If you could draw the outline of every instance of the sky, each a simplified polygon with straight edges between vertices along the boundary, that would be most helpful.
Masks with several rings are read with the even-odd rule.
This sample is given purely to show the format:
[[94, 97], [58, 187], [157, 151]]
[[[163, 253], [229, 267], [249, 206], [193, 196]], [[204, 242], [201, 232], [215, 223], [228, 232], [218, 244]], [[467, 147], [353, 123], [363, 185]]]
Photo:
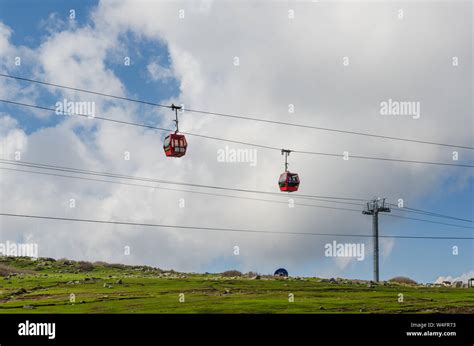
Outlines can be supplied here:
[[[185, 108], [428, 141], [473, 146], [472, 1], [398, 2], [338, 2], [110, 1], [1, 1], [0, 6], [0, 69], [1, 73], [162, 104], [183, 104]], [[232, 269], [268, 274], [283, 266], [294, 276], [372, 278], [372, 243], [371, 238], [238, 233], [77, 223], [64, 221], [13, 218], [4, 216], [0, 218], [0, 241], [38, 243], [39, 256], [150, 265], [162, 268], [194, 272], [217, 272]], [[183, 111], [180, 115], [180, 131], [295, 150], [338, 153], [342, 158], [291, 153], [289, 170], [298, 172], [301, 179], [299, 194], [362, 198], [386, 197], [392, 204], [403, 198], [405, 206], [468, 219], [474, 218], [473, 168], [343, 159], [341, 153], [412, 160], [473, 164], [472, 150], [376, 138], [228, 118]], [[161, 147], [166, 132], [60, 114], [0, 102], [0, 140], [2, 159], [13, 160], [19, 151], [22, 161], [199, 184], [278, 192], [278, 176], [284, 169], [284, 159], [278, 151], [188, 136], [189, 149], [182, 159], [166, 158]], [[267, 196], [222, 192], [228, 194], [285, 201], [292, 197], [297, 206], [166, 190], [70, 179], [0, 169], [1, 212], [176, 225], [264, 230], [262, 231], [371, 235], [371, 217], [358, 212], [301, 206], [309, 201], [288, 195]], [[380, 276], [382, 280], [404, 275], [420, 282], [474, 277], [473, 240], [380, 239]], [[53, 108], [62, 101], [94, 103], [96, 116], [174, 129], [174, 113], [166, 109], [0, 77], [0, 99]], [[392, 217], [396, 215], [471, 226], [467, 223], [392, 210], [391, 215], [379, 215], [379, 233], [385, 235], [473, 237], [472, 229]], [[365, 245], [365, 259], [325, 256], [325, 245], [334, 242]], [[390, 101], [418, 104], [419, 114], [381, 114], [381, 103]], [[246, 150], [256, 155], [255, 164], [219, 160], [220, 150]], [[363, 209], [364, 207], [319, 201], [318, 205]], [[217, 192], [189, 187], [188, 191]], [[453, 161], [453, 150], [458, 152], [458, 161]]]

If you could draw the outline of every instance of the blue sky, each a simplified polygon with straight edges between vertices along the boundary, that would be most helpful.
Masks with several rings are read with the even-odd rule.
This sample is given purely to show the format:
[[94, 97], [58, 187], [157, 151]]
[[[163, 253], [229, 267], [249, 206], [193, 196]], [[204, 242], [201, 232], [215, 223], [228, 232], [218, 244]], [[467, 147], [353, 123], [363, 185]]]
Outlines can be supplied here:
[[[211, 75], [205, 71], [218, 71], [221, 61], [209, 62], [210, 68], [206, 64], [206, 60], [201, 58], [208, 54], [212, 56], [220, 54], [218, 41], [215, 46], [216, 54], [209, 51], [203, 53], [199, 45], [193, 46], [193, 42], [189, 42], [185, 49], [180, 46], [183, 37], [179, 33], [172, 37], [173, 33], [168, 36], [163, 28], [154, 30], [140, 26], [140, 18], [136, 21], [111, 16], [108, 23], [118, 37], [111, 39], [113, 47], [108, 49], [100, 72], [109, 71], [116, 77], [110, 84], [124, 86], [126, 96], [154, 102], [168, 102], [174, 99], [184, 102], [192, 107], [209, 110], [214, 101], [219, 103], [217, 108], [211, 109], [219, 112], [230, 113], [248, 112], [257, 109], [250, 114], [265, 114], [269, 117], [278, 112], [265, 112], [266, 108], [271, 110], [278, 100], [282, 98], [281, 93], [285, 95], [293, 94], [296, 90], [278, 89], [274, 84], [289, 84], [282, 80], [288, 76], [282, 72], [281, 82], [278, 78], [281, 68], [270, 78], [261, 82], [259, 67], [265, 70], [266, 66], [256, 66], [257, 70], [248, 72], [248, 76], [256, 78], [255, 85], [249, 84], [247, 79], [231, 73]], [[443, 171], [436, 167], [419, 172], [415, 170], [407, 172], [407, 186], [402, 186], [405, 178], [403, 173], [406, 166], [397, 166], [400, 170], [392, 170], [391, 163], [370, 163], [365, 167], [370, 167], [371, 173], [367, 174], [367, 178], [361, 175], [364, 171], [364, 166], [357, 166], [357, 170], [347, 171], [347, 175], [335, 166], [338, 171], [334, 182], [328, 183], [340, 186], [350, 181], [352, 186], [350, 193], [367, 196], [371, 196], [378, 191], [390, 193], [397, 191], [397, 187], [381, 181], [376, 182], [380, 188], [369, 191], [363, 188], [357, 189], [358, 179], [367, 179], [364, 186], [370, 186], [369, 180], [374, 168], [378, 170], [377, 179], [393, 174], [394, 185], [400, 185], [400, 193], [388, 196], [391, 201], [395, 201], [399, 195], [410, 195], [408, 206], [439, 213], [472, 219], [474, 215], [473, 188], [474, 184], [472, 172], [466, 173], [470, 169], [458, 168], [448, 168]], [[42, 1], [20, 0], [22, 1], [0, 1], [0, 22], [13, 30], [9, 40], [10, 45], [16, 47], [23, 46], [32, 52], [37, 52], [41, 57], [41, 47], [47, 41], [55, 37], [64, 30], [72, 34], [82, 35], [81, 29], [86, 27], [99, 32], [104, 24], [91, 17], [91, 13], [100, 5], [98, 1], [77, 1], [63, 2], [54, 0]], [[354, 261], [340, 267], [331, 259], [320, 257], [313, 257], [309, 254], [301, 257], [295, 255], [298, 251], [299, 242], [289, 242], [287, 237], [279, 235], [277, 240], [273, 240], [270, 247], [274, 247], [276, 251], [288, 251], [279, 263], [277, 254], [267, 260], [263, 254], [261, 261], [253, 258], [236, 257], [227, 252], [209, 252], [207, 259], [205, 253], [191, 237], [181, 240], [184, 247], [192, 249], [193, 253], [200, 256], [193, 267], [193, 260], [191, 255], [189, 262], [182, 262], [168, 259], [165, 265], [176, 265], [177, 269], [201, 271], [220, 271], [234, 268], [244, 270], [252, 270], [264, 272], [271, 272], [272, 268], [286, 267], [292, 275], [318, 275], [327, 277], [340, 276], [370, 278], [372, 274], [372, 263], [370, 253], [366, 255], [367, 260], [360, 262]], [[473, 271], [473, 242], [464, 240], [427, 240], [397, 239], [392, 244], [386, 255], [381, 257], [381, 275], [383, 280], [395, 276], [408, 276], [420, 281], [433, 281], [440, 276], [458, 276]], [[242, 181], [247, 178], [249, 183], [238, 182], [240, 175], [233, 167], [223, 169], [222, 173], [215, 176], [211, 167], [206, 166], [206, 161], [212, 158], [215, 148], [207, 147], [203, 145], [202, 149], [195, 149], [195, 159], [189, 163], [173, 163], [172, 167], [156, 165], [155, 173], [163, 173], [163, 169], [169, 169], [176, 168], [199, 172], [184, 176], [176, 174], [178, 180], [206, 183], [206, 174], [213, 177], [213, 181], [218, 185], [227, 186], [231, 175], [236, 186], [253, 188], [247, 185], [256, 181], [268, 180], [266, 175], [245, 169], [242, 173]], [[463, 229], [448, 226], [385, 217], [380, 217], [380, 234], [409, 235], [472, 236], [472, 229]], [[295, 226], [314, 231], [328, 230], [338, 233], [351, 232], [351, 218], [357, 218], [357, 226], [370, 232], [370, 217], [342, 211], [327, 212], [324, 217], [330, 218], [329, 221], [319, 223], [319, 215], [314, 214], [309, 210], [303, 210]], [[283, 132], [276, 133], [266, 132], [271, 130], [262, 130], [262, 135], [251, 134], [253, 124], [245, 124], [241, 127], [240, 123], [220, 119], [216, 120], [189, 118], [184, 119], [190, 119], [186, 125], [195, 132], [209, 133], [206, 131], [224, 131], [232, 138], [266, 142], [270, 142], [284, 136]], [[33, 144], [41, 130], [54, 129], [64, 122], [63, 118], [57, 116], [41, 117], [36, 114], [21, 108], [0, 103], [0, 112], [8, 115], [18, 121], [18, 127], [22, 129]], [[112, 107], [124, 107], [120, 111], [121, 116], [148, 123], [171, 126], [169, 118], [163, 118], [161, 113], [157, 116], [156, 110], [147, 106], [125, 105], [112, 102], [107, 104], [104, 100], [102, 107], [110, 116]], [[197, 209], [189, 216], [189, 220], [195, 220], [212, 225], [214, 221], [217, 226], [256, 228], [266, 229], [268, 215], [272, 215], [272, 210], [255, 208], [255, 214], [261, 212], [262, 216], [255, 219], [249, 219], [249, 224], [243, 225], [245, 217], [241, 218], [235, 222], [229, 218], [221, 217], [210, 220]], [[7, 64], [2, 66], [2, 71], [12, 74], [30, 78], [51, 77], [55, 74], [49, 71], [42, 65], [42, 61], [31, 61], [25, 60], [20, 68]], [[87, 148], [100, 147], [101, 143], [112, 140], [108, 137], [106, 125], [101, 126], [95, 130], [86, 127], [76, 126], [71, 127], [71, 134], [77, 134]], [[347, 129], [358, 125], [367, 120], [362, 118], [336, 124], [337, 120], [329, 116], [312, 119], [309, 113], [304, 120], [296, 121], [318, 125], [318, 123], [331, 127], [341, 127]], [[37, 88], [35, 99], [31, 101], [41, 105], [51, 107], [61, 98], [63, 94], [53, 93], [44, 88]], [[426, 138], [436, 140], [437, 135], [445, 135], [438, 129], [444, 125], [436, 123], [436, 119], [432, 118], [421, 125], [417, 130]], [[455, 132], [458, 127], [444, 127], [445, 132], [454, 131], [438, 141], [463, 142], [467, 145], [473, 145], [472, 136], [469, 143], [469, 134], [464, 133], [458, 136]], [[403, 137], [412, 137], [413, 133], [397, 133], [399, 129], [395, 130], [385, 124], [374, 124], [375, 128], [365, 127], [366, 132], [375, 132], [380, 131], [388, 135], [395, 135]], [[146, 241], [139, 246], [143, 246], [143, 257], [137, 256], [130, 262], [144, 262], [158, 266], [162, 265], [148, 253], [153, 253]], [[446, 161], [446, 156], [439, 156], [438, 150], [445, 155], [449, 150], [429, 147], [428, 153], [421, 153], [427, 147], [422, 146], [415, 149], [421, 152], [417, 157], [435, 157], [434, 161]], [[168, 78], [152, 78], [149, 70], [150, 64], [158, 64], [161, 68], [171, 71], [172, 76]], [[281, 169], [281, 157], [275, 156], [276, 159], [262, 158], [264, 169], [272, 171]], [[316, 252], [321, 252], [325, 241], [311, 238], [307, 240], [298, 240], [305, 243], [305, 248], [309, 253], [313, 245]], [[395, 157], [399, 156], [416, 157], [409, 155], [417, 152], [398, 148], [394, 146], [387, 149], [384, 153]], [[113, 250], [108, 249], [102, 254], [95, 251], [84, 251], [83, 255], [88, 258], [103, 259], [109, 255], [116, 260], [122, 257], [108, 254]], [[312, 190], [306, 192], [313, 192], [322, 185], [315, 174], [303, 176], [302, 181], [312, 186]], [[238, 99], [247, 100], [252, 97], [252, 90], [254, 86], [256, 95], [254, 106], [244, 110], [240, 109]], [[214, 81], [217, 85], [212, 86], [213, 93], [205, 103], [199, 96], [203, 89], [209, 88], [209, 81]], [[344, 102], [337, 102], [333, 109], [325, 109], [326, 114], [344, 111]], [[359, 144], [359, 138], [352, 138], [335, 144], [336, 149], [350, 143]], [[120, 172], [121, 163], [112, 163], [108, 165], [104, 164], [103, 169]], [[126, 170], [140, 175], [148, 161], [144, 160], [141, 165]], [[76, 19], [74, 24], [68, 23], [67, 17], [71, 8], [76, 11]], [[151, 139], [151, 145], [156, 145], [159, 152], [148, 160], [155, 160], [161, 153], [160, 141]], [[99, 198], [105, 200], [109, 197], [114, 198], [114, 191], [105, 191]], [[464, 163], [473, 162], [466, 156], [470, 152], [460, 150]], [[190, 67], [195, 61], [198, 66], [203, 66], [200, 75]], [[122, 62], [124, 56], [131, 56], [131, 66], [124, 66]], [[54, 80], [49, 81], [70, 85], [81, 76], [70, 76], [69, 84]], [[374, 145], [367, 145], [358, 150], [370, 154]], [[300, 96], [301, 100], [311, 103], [310, 96], [303, 91]], [[144, 136], [136, 142], [146, 143], [144, 134], [137, 132], [133, 132], [132, 141], [134, 136]], [[464, 116], [472, 115], [472, 103], [464, 105], [467, 112]], [[88, 136], [94, 131], [95, 144], [87, 143]], [[293, 223], [282, 220], [281, 225], [287, 229], [291, 228]], [[423, 215], [395, 213], [399, 215], [404, 215], [419, 218], [427, 218]], [[67, 165], [72, 163], [54, 161], [55, 154], [51, 153], [51, 162]], [[326, 159], [322, 159], [317, 162], [319, 171], [326, 163]], [[429, 219], [453, 224], [453, 220], [434, 218]], [[452, 253], [452, 246], [459, 246], [459, 254], [455, 256]], [[295, 157], [293, 167], [302, 166], [300, 159]], [[118, 25], [114, 27], [111, 23], [115, 21], [124, 21], [123, 28]], [[213, 19], [213, 10], [206, 9], [206, 15]], [[257, 57], [258, 52], [245, 56], [249, 60]], [[31, 156], [29, 160], [41, 162], [43, 158]], [[191, 8], [188, 13], [200, 13], [201, 9]], [[99, 157], [104, 157], [108, 153], [105, 149], [95, 160], [100, 161]], [[187, 219], [177, 218], [174, 223], [186, 223]], [[262, 245], [264, 254], [271, 250], [265, 246], [265, 240]], [[370, 242], [366, 241], [365, 246], [369, 252], [371, 248]], [[176, 252], [181, 256], [186, 257], [189, 249], [182, 253]], [[314, 168], [306, 167], [306, 172], [313, 173]], [[289, 60], [294, 59], [294, 54], [289, 51]], [[252, 243], [248, 235], [243, 242]], [[150, 17], [143, 17], [143, 22], [150, 21]], [[87, 198], [93, 198], [89, 193], [83, 192]], [[348, 83], [348, 88], [355, 82], [351, 79]], [[228, 32], [226, 28], [222, 28], [222, 35]], [[227, 37], [224, 42], [232, 41], [232, 37]], [[164, 173], [169, 176], [175, 177], [175, 173]], [[316, 113], [323, 114], [323, 110], [316, 109]], [[57, 247], [53, 252], [57, 254], [61, 252]], [[201, 31], [201, 26], [196, 26], [194, 30]], [[115, 141], [121, 142], [121, 138], [115, 136]], [[113, 5], [109, 4], [102, 6], [106, 9]], [[465, 78], [464, 84], [469, 86], [469, 81]], [[166, 215], [160, 215], [164, 220], [168, 220]], [[278, 48], [274, 55], [282, 53]], [[22, 194], [22, 198], [28, 199], [28, 195]], [[253, 249], [251, 253], [257, 253], [259, 249]], [[316, 79], [325, 79], [316, 74]], [[173, 244], [178, 244], [178, 240], [172, 240]], [[213, 37], [208, 44], [212, 47]], [[131, 216], [141, 215], [138, 211]], [[155, 211], [153, 216], [157, 217], [159, 213]], [[366, 93], [370, 96], [370, 86]], [[80, 185], [75, 185], [76, 189], [81, 189]], [[332, 241], [332, 237], [328, 237], [327, 242]], [[127, 219], [126, 215], [121, 214], [123, 219]], [[80, 257], [81, 253], [77, 252], [75, 256]], [[223, 199], [213, 203], [220, 204]], [[253, 207], [243, 206], [245, 210]], [[441, 83], [444, 76], [440, 73]], [[61, 257], [68, 256], [66, 251]], [[138, 14], [131, 13], [130, 18]], [[243, 40], [242, 47], [248, 41]], [[232, 48], [238, 52], [237, 46]], [[322, 133], [321, 138], [328, 135]], [[37, 197], [29, 197], [31, 201]], [[267, 227], [275, 227], [271, 223]], [[134, 195], [137, 200], [142, 198]], [[302, 146], [306, 140], [301, 140]], [[277, 170], [273, 175], [279, 175]], [[268, 50], [274, 49], [269, 45]], [[222, 51], [227, 50], [224, 45]], [[104, 137], [103, 142], [98, 139]], [[123, 142], [127, 142], [124, 135]], [[261, 157], [266, 154], [260, 152]], [[243, 201], [239, 203], [253, 203]], [[221, 243], [226, 244], [224, 238]], [[370, 104], [367, 109], [373, 108]], [[262, 221], [257, 224], [255, 220]], [[59, 45], [58, 52], [62, 49]], [[20, 90], [17, 95], [22, 95]], [[161, 139], [164, 134], [159, 134]], [[229, 55], [230, 61], [233, 55]], [[360, 77], [354, 79], [360, 81]], [[22, 86], [28, 85], [22, 82]], [[329, 25], [340, 25], [333, 23]], [[214, 30], [219, 32], [220, 28]], [[221, 25], [225, 25], [223, 20]], [[405, 88], [402, 84], [401, 89]]]

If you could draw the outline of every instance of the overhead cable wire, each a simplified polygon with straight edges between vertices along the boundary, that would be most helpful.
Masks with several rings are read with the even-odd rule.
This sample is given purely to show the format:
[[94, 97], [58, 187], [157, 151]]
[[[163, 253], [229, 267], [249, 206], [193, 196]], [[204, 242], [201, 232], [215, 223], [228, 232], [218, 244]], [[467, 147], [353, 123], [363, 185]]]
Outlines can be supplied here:
[[395, 210], [404, 212], [413, 213], [430, 216], [435, 217], [451, 219], [459, 221], [469, 222], [471, 223], [474, 221], [471, 219], [461, 218], [439, 213], [414, 208], [406, 207], [407, 206], [399, 207], [397, 204], [387, 203], [395, 208], [391, 211]]
[[383, 213], [381, 215], [389, 217], [394, 217], [398, 218], [411, 220], [425, 222], [431, 223], [435, 224], [446, 225], [454, 227], [469, 229], [474, 229], [474, 227], [471, 226], [459, 225], [449, 223], [445, 223], [437, 221], [428, 220], [409, 217], [398, 215]]
[[[282, 201], [264, 199], [249, 197], [220, 194], [206, 192], [169, 188], [158, 186], [148, 185], [107, 180], [67, 175], [51, 173], [47, 172], [31, 171], [19, 169], [0, 167], [0, 170], [3, 170], [50, 176], [75, 179], [80, 180], [100, 182], [121, 185], [139, 187], [172, 191], [214, 196], [238, 199], [257, 201], [283, 204], [288, 205], [288, 202]], [[329, 209], [351, 211], [360, 213], [359, 209], [342, 208], [338, 207], [299, 203], [294, 203], [294, 205], [299, 206], [322, 208]], [[336, 202], [331, 200], [314, 198], [310, 200], [328, 202]], [[345, 202], [336, 201], [340, 204]]]
[[[373, 238], [373, 235], [353, 234], [327, 233], [300, 232], [270, 231], [247, 229], [224, 228], [216, 227], [198, 226], [176, 225], [149, 223], [144, 223], [124, 221], [99, 220], [95, 219], [73, 218], [59, 217], [39, 215], [7, 213], [1, 212], [0, 216], [49, 220], [79, 222], [88, 223], [109, 224], [118, 225], [137, 226], [163, 228], [181, 229], [185, 229], [189, 230], [193, 229], [197, 230], [214, 231], [226, 232], [249, 233], [263, 233], [270, 234], [293, 235], [323, 236], [338, 237], [356, 237]], [[433, 236], [419, 236], [397, 235], [378, 235], [382, 238], [421, 239], [455, 240], [474, 240], [474, 237], [455, 237]]]
[[[50, 173], [30, 171], [0, 167], [0, 169], [30, 173], [69, 178], [78, 178], [78, 179], [120, 184], [124, 185], [137, 186], [160, 189], [185, 192], [198, 193], [208, 195], [236, 198], [240, 198], [250, 200], [288, 204], [288, 202], [259, 199], [246, 197], [217, 194], [195, 191], [166, 188], [147, 185], [134, 184], [104, 180], [72, 176], [62, 175]], [[51, 165], [36, 165], [26, 164], [22, 163], [16, 165], [36, 168], [40, 168], [49, 170], [66, 171], [72, 173], [98, 175], [96, 171], [89, 172], [85, 170], [66, 170], [62, 167], [58, 169]], [[462, 228], [473, 229], [473, 227], [422, 219], [407, 217], [399, 215], [385, 214], [388, 216], [417, 221], [426, 222]], [[303, 195], [302, 199], [306, 199], [320, 201], [335, 203], [358, 205], [362, 207], [364, 205], [338, 200], [329, 200], [327, 196], [321, 198], [309, 195]], [[360, 212], [360, 210], [356, 209], [333, 207], [308, 204], [295, 203], [295, 205], [324, 208], [331, 209], [335, 209]], [[103, 176], [122, 179], [137, 180], [143, 180], [143, 179], [131, 176], [117, 175], [109, 174], [111, 175], [99, 175]], [[163, 183], [163, 181], [150, 179], [146, 179], [145, 181]], [[262, 193], [262, 191], [252, 190], [244, 190], [247, 191], [251, 191], [254, 193]], [[6, 160], [0, 159], [0, 164], [8, 164], [11, 162], [1, 162]], [[275, 193], [279, 197], [283, 196], [279, 193]], [[235, 189], [228, 189], [232, 191]]]
[[[325, 127], [301, 124], [279, 121], [257, 117], [251, 117], [225, 113], [208, 111], [193, 109], [183, 109], [187, 112], [199, 114], [210, 115], [236, 119], [250, 121], [280, 125], [324, 131], [376, 138], [424, 144], [457, 148], [466, 149], [474, 149], [474, 147], [462, 145], [443, 143], [433, 141], [413, 139], [409, 138], [390, 136], [364, 132], [347, 130]], [[85, 93], [106, 97], [162, 108], [171, 108], [171, 106], [122, 96], [113, 95], [101, 92], [94, 91], [53, 83], [27, 78], [0, 73], [0, 76], [4, 77], [52, 87], [70, 90]]]
[[[474, 168], [474, 165], [427, 161], [390, 158], [355, 155], [349, 155], [348, 158], [381, 161], [416, 164], [421, 164], [443, 166], [447, 166], [469, 168]], [[195, 137], [243, 145], [281, 152], [282, 149], [278, 147], [241, 141], [218, 137], [187, 132], [179, 132], [182, 134]], [[151, 129], [168, 132], [173, 132], [173, 130], [155, 126], [120, 120], [98, 116], [91, 117], [90, 115], [65, 111], [67, 112], [59, 112], [65, 115], [73, 115], [110, 122]], [[56, 109], [19, 102], [8, 100], [0, 99], [0, 102], [32, 108], [50, 111], [56, 113], [58, 113]], [[344, 158], [344, 155], [335, 153], [316, 152], [312, 151], [295, 150], [291, 150], [291, 152], [302, 154], [325, 156]]]
[[[210, 185], [174, 181], [137, 176], [120, 174], [101, 171], [86, 170], [63, 166], [37, 163], [25, 161], [19, 161], [3, 159], [0, 159], [0, 163], [11, 165], [31, 167], [42, 169], [66, 172], [101, 176], [141, 181], [174, 185], [179, 185], [211, 189], [224, 190], [247, 193], [262, 194], [279, 196], [283, 196], [281, 192], [276, 192], [257, 190]], [[304, 194], [292, 194], [291, 197], [307, 199], [312, 199], [316, 198], [355, 201], [367, 201], [365, 199], [350, 197], [331, 196]]]

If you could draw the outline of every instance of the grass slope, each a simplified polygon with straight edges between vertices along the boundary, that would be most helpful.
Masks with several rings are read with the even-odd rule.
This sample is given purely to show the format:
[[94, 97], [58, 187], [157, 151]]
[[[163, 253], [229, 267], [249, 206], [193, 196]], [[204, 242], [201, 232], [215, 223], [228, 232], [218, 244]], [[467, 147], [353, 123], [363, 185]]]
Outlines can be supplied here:
[[[378, 285], [364, 281], [339, 279], [332, 281], [315, 278], [282, 278], [246, 276], [227, 277], [217, 274], [184, 274], [143, 266], [128, 266], [117, 264], [79, 262], [41, 258], [35, 261], [25, 258], [0, 257], [0, 313], [438, 313], [474, 313], [474, 289], [462, 288], [427, 287], [420, 285], [406, 285], [391, 283], [382, 283]], [[404, 297], [403, 304], [398, 302], [400, 292]], [[70, 301], [70, 294], [75, 294], [75, 304]], [[294, 294], [294, 302], [289, 302], [289, 294]], [[184, 294], [184, 302], [179, 301], [180, 293]]]

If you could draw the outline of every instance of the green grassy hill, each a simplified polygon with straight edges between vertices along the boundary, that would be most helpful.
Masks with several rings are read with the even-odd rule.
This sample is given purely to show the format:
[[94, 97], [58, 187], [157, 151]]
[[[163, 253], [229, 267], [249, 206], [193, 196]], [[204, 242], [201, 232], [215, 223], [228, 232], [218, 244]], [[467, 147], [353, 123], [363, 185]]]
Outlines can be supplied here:
[[[41, 258], [36, 261], [26, 258], [0, 257], [0, 313], [474, 313], [474, 289], [466, 288], [427, 287], [420, 285], [408, 285], [384, 282], [379, 284], [358, 280], [329, 280], [314, 278], [278, 278], [235, 273], [219, 274], [185, 274], [144, 266], [129, 266], [99, 262], [93, 263]], [[403, 303], [398, 302], [400, 292], [404, 299]], [[294, 302], [288, 301], [291, 293], [294, 297]], [[71, 302], [71, 293], [75, 298]]]

